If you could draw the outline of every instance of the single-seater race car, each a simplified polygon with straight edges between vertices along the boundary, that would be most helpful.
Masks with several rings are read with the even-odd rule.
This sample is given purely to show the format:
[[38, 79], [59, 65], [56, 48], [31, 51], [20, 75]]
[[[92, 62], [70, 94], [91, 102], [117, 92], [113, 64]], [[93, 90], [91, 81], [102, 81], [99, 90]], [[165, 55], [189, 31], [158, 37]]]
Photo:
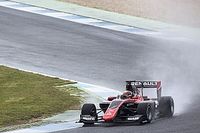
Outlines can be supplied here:
[[[163, 117], [172, 117], [174, 113], [174, 101], [172, 97], [170, 96], [161, 96], [161, 91], [162, 89], [161, 85], [161, 81], [126, 81], [126, 91], [125, 91], [120, 95], [113, 97], [108, 97], [107, 101], [103, 102], [99, 104], [100, 109], [96, 109], [96, 108], [95, 104], [89, 103], [84, 104], [82, 107], [79, 122], [83, 123], [86, 125], [91, 125], [95, 123], [122, 123], [137, 122], [141, 124], [148, 123], [155, 119]], [[151, 89], [149, 88], [154, 88], [158, 91], [156, 91], [156, 95], [158, 95], [153, 98], [147, 97], [149, 96], [144, 96], [144, 89]]]

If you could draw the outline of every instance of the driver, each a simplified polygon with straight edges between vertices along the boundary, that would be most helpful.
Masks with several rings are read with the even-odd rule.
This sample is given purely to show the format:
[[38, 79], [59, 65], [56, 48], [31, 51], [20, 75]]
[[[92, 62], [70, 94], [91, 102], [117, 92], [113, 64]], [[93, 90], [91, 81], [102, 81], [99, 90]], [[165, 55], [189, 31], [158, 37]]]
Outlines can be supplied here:
[[124, 91], [122, 95], [119, 97], [122, 99], [127, 99], [132, 97], [133, 95], [134, 94], [130, 91]]
[[136, 86], [129, 84], [126, 85], [126, 90], [129, 91], [133, 92], [132, 93], [132, 96], [136, 96], [140, 95], [140, 91], [139, 90]]

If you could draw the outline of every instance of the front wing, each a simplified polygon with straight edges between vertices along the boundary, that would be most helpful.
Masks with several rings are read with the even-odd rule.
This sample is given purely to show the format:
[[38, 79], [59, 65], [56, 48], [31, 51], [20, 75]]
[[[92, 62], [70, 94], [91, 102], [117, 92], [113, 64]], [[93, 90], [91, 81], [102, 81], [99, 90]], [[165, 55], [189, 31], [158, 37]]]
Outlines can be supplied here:
[[122, 116], [114, 118], [112, 121], [107, 122], [103, 120], [102, 116], [99, 116], [96, 120], [96, 117], [88, 115], [80, 115], [80, 119], [79, 122], [82, 123], [127, 123], [138, 122], [143, 121], [141, 120], [145, 117], [142, 115], [126, 116]]

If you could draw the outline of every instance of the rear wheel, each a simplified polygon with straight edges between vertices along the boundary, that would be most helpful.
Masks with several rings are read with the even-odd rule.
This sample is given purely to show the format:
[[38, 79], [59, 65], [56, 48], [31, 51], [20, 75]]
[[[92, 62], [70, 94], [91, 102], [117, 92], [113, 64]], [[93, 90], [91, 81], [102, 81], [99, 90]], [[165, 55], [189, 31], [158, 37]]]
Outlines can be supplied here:
[[172, 117], [174, 113], [174, 102], [173, 98], [169, 96], [164, 96], [166, 97], [161, 97], [160, 101], [159, 102], [159, 108], [160, 116], [163, 117]]
[[94, 120], [83, 120], [82, 122], [86, 125], [90, 125], [94, 124], [94, 123], [97, 119], [96, 106], [93, 104], [84, 104], [81, 110], [81, 116], [88, 116], [93, 117], [96, 119]]

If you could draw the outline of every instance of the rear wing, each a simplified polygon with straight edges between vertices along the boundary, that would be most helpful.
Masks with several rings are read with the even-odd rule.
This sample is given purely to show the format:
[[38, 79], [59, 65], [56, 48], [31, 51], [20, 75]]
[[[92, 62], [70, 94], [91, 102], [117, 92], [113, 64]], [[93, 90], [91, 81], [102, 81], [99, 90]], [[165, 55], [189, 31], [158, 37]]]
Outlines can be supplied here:
[[137, 88], [157, 88], [157, 90], [161, 89], [161, 81], [126, 81], [127, 85], [131, 85], [136, 87]]
[[161, 81], [126, 81], [126, 90], [133, 90], [133, 88], [141, 88], [142, 90], [142, 97], [143, 95], [143, 88], [156, 88], [157, 90], [157, 97], [159, 100], [161, 96], [161, 92], [162, 86], [161, 85]]

